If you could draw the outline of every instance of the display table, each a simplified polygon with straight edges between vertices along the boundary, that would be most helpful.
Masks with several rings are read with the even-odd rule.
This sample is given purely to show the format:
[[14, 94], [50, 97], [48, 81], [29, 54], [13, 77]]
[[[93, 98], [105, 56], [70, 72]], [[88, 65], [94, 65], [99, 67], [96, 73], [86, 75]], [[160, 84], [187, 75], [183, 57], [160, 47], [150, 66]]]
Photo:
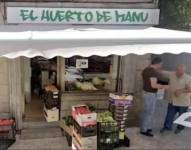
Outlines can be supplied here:
[[108, 109], [109, 105], [108, 99], [109, 95], [109, 92], [107, 91], [90, 91], [86, 92], [80, 91], [75, 91], [71, 92], [63, 92], [61, 96], [61, 110], [60, 112], [61, 118], [67, 115], [69, 115], [71, 114], [71, 110], [72, 106], [78, 105], [89, 104], [93, 105], [95, 106], [97, 111], [106, 110]]

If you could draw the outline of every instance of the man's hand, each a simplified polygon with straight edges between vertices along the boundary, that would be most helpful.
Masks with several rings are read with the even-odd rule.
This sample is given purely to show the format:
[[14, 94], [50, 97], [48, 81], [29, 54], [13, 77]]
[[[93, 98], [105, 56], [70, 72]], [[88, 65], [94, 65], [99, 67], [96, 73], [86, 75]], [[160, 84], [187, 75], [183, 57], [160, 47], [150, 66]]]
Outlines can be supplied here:
[[164, 85], [164, 87], [163, 87], [165, 90], [169, 90], [169, 85]]
[[182, 90], [176, 90], [174, 93], [174, 94], [177, 98], [179, 96], [184, 92]]

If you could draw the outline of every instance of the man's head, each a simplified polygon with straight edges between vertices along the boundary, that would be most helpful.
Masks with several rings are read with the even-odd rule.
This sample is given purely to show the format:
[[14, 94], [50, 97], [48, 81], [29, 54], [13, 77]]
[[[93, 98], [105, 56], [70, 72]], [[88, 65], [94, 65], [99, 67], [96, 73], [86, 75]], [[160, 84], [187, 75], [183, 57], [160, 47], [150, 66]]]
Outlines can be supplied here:
[[151, 66], [158, 70], [159, 69], [161, 69], [162, 65], [162, 59], [159, 57], [154, 57], [156, 58], [152, 59], [151, 64]]
[[179, 64], [181, 65], [177, 65], [176, 70], [176, 76], [179, 77], [183, 76], [185, 74], [186, 70], [186, 66], [183, 64]]

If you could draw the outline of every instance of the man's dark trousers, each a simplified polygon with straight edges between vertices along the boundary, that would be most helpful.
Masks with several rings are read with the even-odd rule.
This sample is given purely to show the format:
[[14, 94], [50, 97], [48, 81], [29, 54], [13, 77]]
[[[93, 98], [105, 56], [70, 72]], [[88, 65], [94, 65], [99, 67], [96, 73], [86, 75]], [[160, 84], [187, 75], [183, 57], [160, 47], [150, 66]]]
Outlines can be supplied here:
[[[179, 106], [175, 106], [170, 103], [169, 102], [168, 107], [167, 114], [165, 119], [164, 128], [164, 129], [171, 130], [172, 130], [172, 127], [174, 119], [177, 113], [179, 114], [179, 116], [184, 113], [187, 112], [188, 107]], [[182, 130], [184, 129], [184, 126], [180, 125], [177, 125], [177, 129]]]

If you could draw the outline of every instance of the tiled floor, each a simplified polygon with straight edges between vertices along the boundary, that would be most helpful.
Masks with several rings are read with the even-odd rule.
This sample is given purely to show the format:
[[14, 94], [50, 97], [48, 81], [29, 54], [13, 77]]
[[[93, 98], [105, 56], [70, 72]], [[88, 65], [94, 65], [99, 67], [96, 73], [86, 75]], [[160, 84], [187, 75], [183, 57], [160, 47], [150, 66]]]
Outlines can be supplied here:
[[38, 97], [37, 95], [33, 94], [32, 97], [31, 103], [26, 104], [25, 107], [25, 116], [24, 121], [45, 121], [43, 114], [43, 100]]

